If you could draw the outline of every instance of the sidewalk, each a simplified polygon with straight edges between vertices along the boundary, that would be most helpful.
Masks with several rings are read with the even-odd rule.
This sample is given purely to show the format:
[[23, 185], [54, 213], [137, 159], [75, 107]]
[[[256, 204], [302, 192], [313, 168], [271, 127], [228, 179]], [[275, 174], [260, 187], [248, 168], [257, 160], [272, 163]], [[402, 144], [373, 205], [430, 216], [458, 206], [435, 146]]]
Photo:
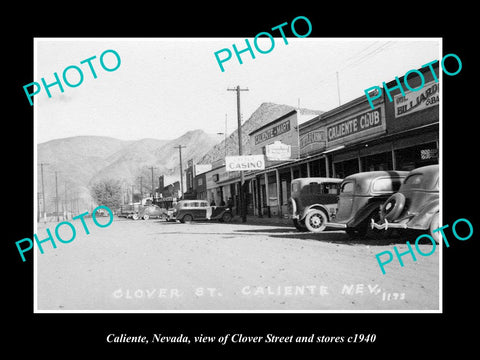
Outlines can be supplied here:
[[[269, 217], [265, 216], [261, 218], [257, 216], [247, 215], [246, 224], [266, 225], [283, 226], [294, 227], [293, 223], [291, 219], [283, 218], [276, 216]], [[242, 223], [241, 216], [235, 215], [231, 222], [234, 223]]]

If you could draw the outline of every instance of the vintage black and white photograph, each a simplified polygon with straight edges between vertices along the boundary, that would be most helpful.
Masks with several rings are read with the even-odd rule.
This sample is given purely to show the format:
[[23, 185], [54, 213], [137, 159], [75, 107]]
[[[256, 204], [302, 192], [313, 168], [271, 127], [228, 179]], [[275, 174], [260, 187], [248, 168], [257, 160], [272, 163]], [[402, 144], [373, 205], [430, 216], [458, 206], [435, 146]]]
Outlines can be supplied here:
[[[321, 38], [308, 36], [309, 20], [301, 16], [280, 29], [260, 28], [258, 37], [178, 38], [34, 38], [34, 78], [25, 91], [25, 107], [34, 104], [35, 149], [34, 160], [35, 234], [31, 240], [17, 243], [20, 258], [34, 262], [34, 312], [43, 312], [232, 312], [406, 312], [437, 313], [442, 311], [442, 234], [442, 186], [442, 81], [446, 71], [452, 77], [461, 66], [460, 58], [442, 53], [442, 38]], [[467, 236], [468, 224], [457, 223], [459, 236]]]

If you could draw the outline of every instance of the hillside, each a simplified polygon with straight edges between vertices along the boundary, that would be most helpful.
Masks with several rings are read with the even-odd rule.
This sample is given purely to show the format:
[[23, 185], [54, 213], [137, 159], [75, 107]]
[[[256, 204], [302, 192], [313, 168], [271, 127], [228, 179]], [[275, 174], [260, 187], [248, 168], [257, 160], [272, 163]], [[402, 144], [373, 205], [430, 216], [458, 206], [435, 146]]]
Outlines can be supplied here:
[[37, 192], [42, 193], [41, 163], [45, 164], [43, 168], [43, 175], [47, 208], [48, 213], [55, 211], [55, 172], [57, 172], [57, 188], [61, 212], [66, 198], [67, 208], [73, 208], [74, 213], [90, 210], [94, 205], [89, 194], [89, 185], [103, 179], [112, 178], [121, 181], [125, 188], [131, 189], [132, 184], [138, 190], [142, 184], [145, 193], [151, 192], [151, 167], [154, 167], [154, 186], [158, 186], [158, 177], [165, 174], [167, 179], [178, 180], [179, 175], [179, 151], [175, 146], [182, 145], [182, 158], [184, 169], [188, 160], [193, 158], [196, 162], [219, 141], [219, 136], [208, 134], [201, 130], [191, 130], [175, 140], [144, 139], [129, 141], [97, 136], [80, 136], [53, 140], [37, 145], [37, 162], [38, 166], [37, 185]]

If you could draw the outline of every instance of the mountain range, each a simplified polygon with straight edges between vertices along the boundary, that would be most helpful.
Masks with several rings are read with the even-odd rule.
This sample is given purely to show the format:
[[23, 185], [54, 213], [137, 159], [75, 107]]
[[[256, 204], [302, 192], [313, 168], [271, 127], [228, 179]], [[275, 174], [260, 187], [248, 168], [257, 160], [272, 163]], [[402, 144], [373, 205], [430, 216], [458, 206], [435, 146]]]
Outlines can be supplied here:
[[57, 190], [61, 210], [66, 199], [68, 209], [72, 208], [79, 211], [92, 208], [93, 204], [89, 192], [89, 185], [103, 179], [117, 179], [123, 184], [124, 188], [130, 190], [133, 184], [136, 192], [140, 192], [141, 185], [144, 193], [151, 193], [152, 175], [151, 167], [153, 167], [154, 187], [158, 186], [158, 176], [165, 175], [165, 185], [179, 180], [179, 149], [175, 146], [182, 145], [182, 160], [184, 169], [188, 160], [192, 158], [195, 163], [210, 149], [218, 142], [219, 138], [218, 134], [208, 134], [198, 129], [187, 132], [175, 140], [164, 140], [147, 138], [138, 140], [121, 140], [109, 137], [99, 136], [78, 136], [53, 140], [37, 145], [37, 162], [38, 166], [37, 181], [37, 192], [42, 193], [42, 166], [45, 195], [45, 201], [48, 213], [55, 211], [55, 198]]

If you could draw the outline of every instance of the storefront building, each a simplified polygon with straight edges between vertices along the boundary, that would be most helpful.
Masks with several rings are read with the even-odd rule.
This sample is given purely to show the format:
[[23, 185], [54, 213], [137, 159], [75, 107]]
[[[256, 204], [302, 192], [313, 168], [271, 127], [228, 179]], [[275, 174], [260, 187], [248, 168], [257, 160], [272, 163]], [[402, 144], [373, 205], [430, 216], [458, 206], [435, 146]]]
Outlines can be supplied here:
[[[422, 88], [417, 91], [409, 91], [403, 86], [405, 97], [398, 88], [391, 92], [392, 102], [384, 94], [387, 124], [387, 139], [391, 145], [392, 167], [399, 170], [411, 170], [422, 166], [439, 163], [440, 138], [439, 133], [439, 116], [440, 84], [435, 82], [430, 70], [422, 69], [424, 84]], [[409, 76], [408, 83], [412, 88], [420, 88], [423, 80], [417, 76]], [[437, 78], [439, 77], [438, 62], [433, 67]], [[394, 80], [386, 85], [392, 87], [397, 85]], [[405, 79], [401, 78], [402, 85]]]
[[[301, 155], [299, 119], [300, 115], [297, 110], [293, 110], [288, 113], [257, 129], [250, 133], [250, 144], [253, 154], [262, 154], [266, 155], [265, 170], [247, 173], [245, 177], [248, 197], [247, 206], [247, 213], [259, 216], [282, 216], [287, 213], [288, 200], [290, 196], [291, 180], [299, 175], [302, 169], [292, 165], [300, 160]], [[318, 115], [305, 115], [312, 119], [318, 119]], [[279, 154], [279, 157], [271, 157]]]
[[[260, 216], [286, 216], [291, 180], [300, 177], [331, 177], [342, 178], [358, 172], [381, 170], [411, 170], [415, 168], [439, 162], [439, 85], [435, 80], [429, 69], [422, 68], [423, 81], [418, 75], [408, 77], [408, 85], [417, 91], [410, 91], [404, 85], [404, 77], [399, 79], [405, 95], [401, 93], [396, 80], [386, 83], [386, 88], [390, 89], [391, 102], [386, 89], [382, 89], [383, 96], [373, 101], [373, 110], [367, 100], [366, 96], [362, 96], [300, 124], [296, 122], [294, 111], [249, 134], [256, 154], [265, 154], [265, 146], [277, 140], [292, 146], [292, 157], [286, 161], [267, 161], [265, 170], [245, 174], [252, 203], [251, 213]], [[293, 123], [284, 126], [285, 120], [290, 118]], [[438, 62], [433, 68], [438, 78]]]
[[206, 173], [212, 169], [211, 164], [194, 164], [193, 159], [192, 159], [187, 162], [187, 168], [185, 171], [186, 185], [184, 199], [192, 199], [207, 200]]
[[205, 178], [205, 192], [206, 196], [205, 198], [209, 203], [217, 206], [224, 205], [232, 201], [235, 209], [238, 213], [238, 206], [237, 208], [238, 201], [240, 174], [238, 171], [228, 172], [226, 170], [224, 159], [221, 159], [211, 164], [211, 169], [202, 174]]
[[[436, 83], [429, 69], [418, 69], [423, 75], [424, 81], [418, 76], [409, 76], [408, 81], [409, 86], [418, 91], [408, 91], [403, 76], [399, 81], [404, 91], [405, 97], [400, 91], [397, 80], [390, 81], [383, 90], [383, 96], [375, 102], [373, 111], [366, 101], [366, 97], [362, 97], [322, 115], [327, 121], [327, 152], [330, 152], [333, 176], [342, 178], [357, 172], [380, 170], [410, 170], [422, 166], [438, 163], [439, 153], [439, 83]], [[438, 78], [438, 64], [434, 69]], [[391, 102], [386, 89], [392, 89], [390, 92]], [[420, 88], [423, 81], [424, 87]]]

